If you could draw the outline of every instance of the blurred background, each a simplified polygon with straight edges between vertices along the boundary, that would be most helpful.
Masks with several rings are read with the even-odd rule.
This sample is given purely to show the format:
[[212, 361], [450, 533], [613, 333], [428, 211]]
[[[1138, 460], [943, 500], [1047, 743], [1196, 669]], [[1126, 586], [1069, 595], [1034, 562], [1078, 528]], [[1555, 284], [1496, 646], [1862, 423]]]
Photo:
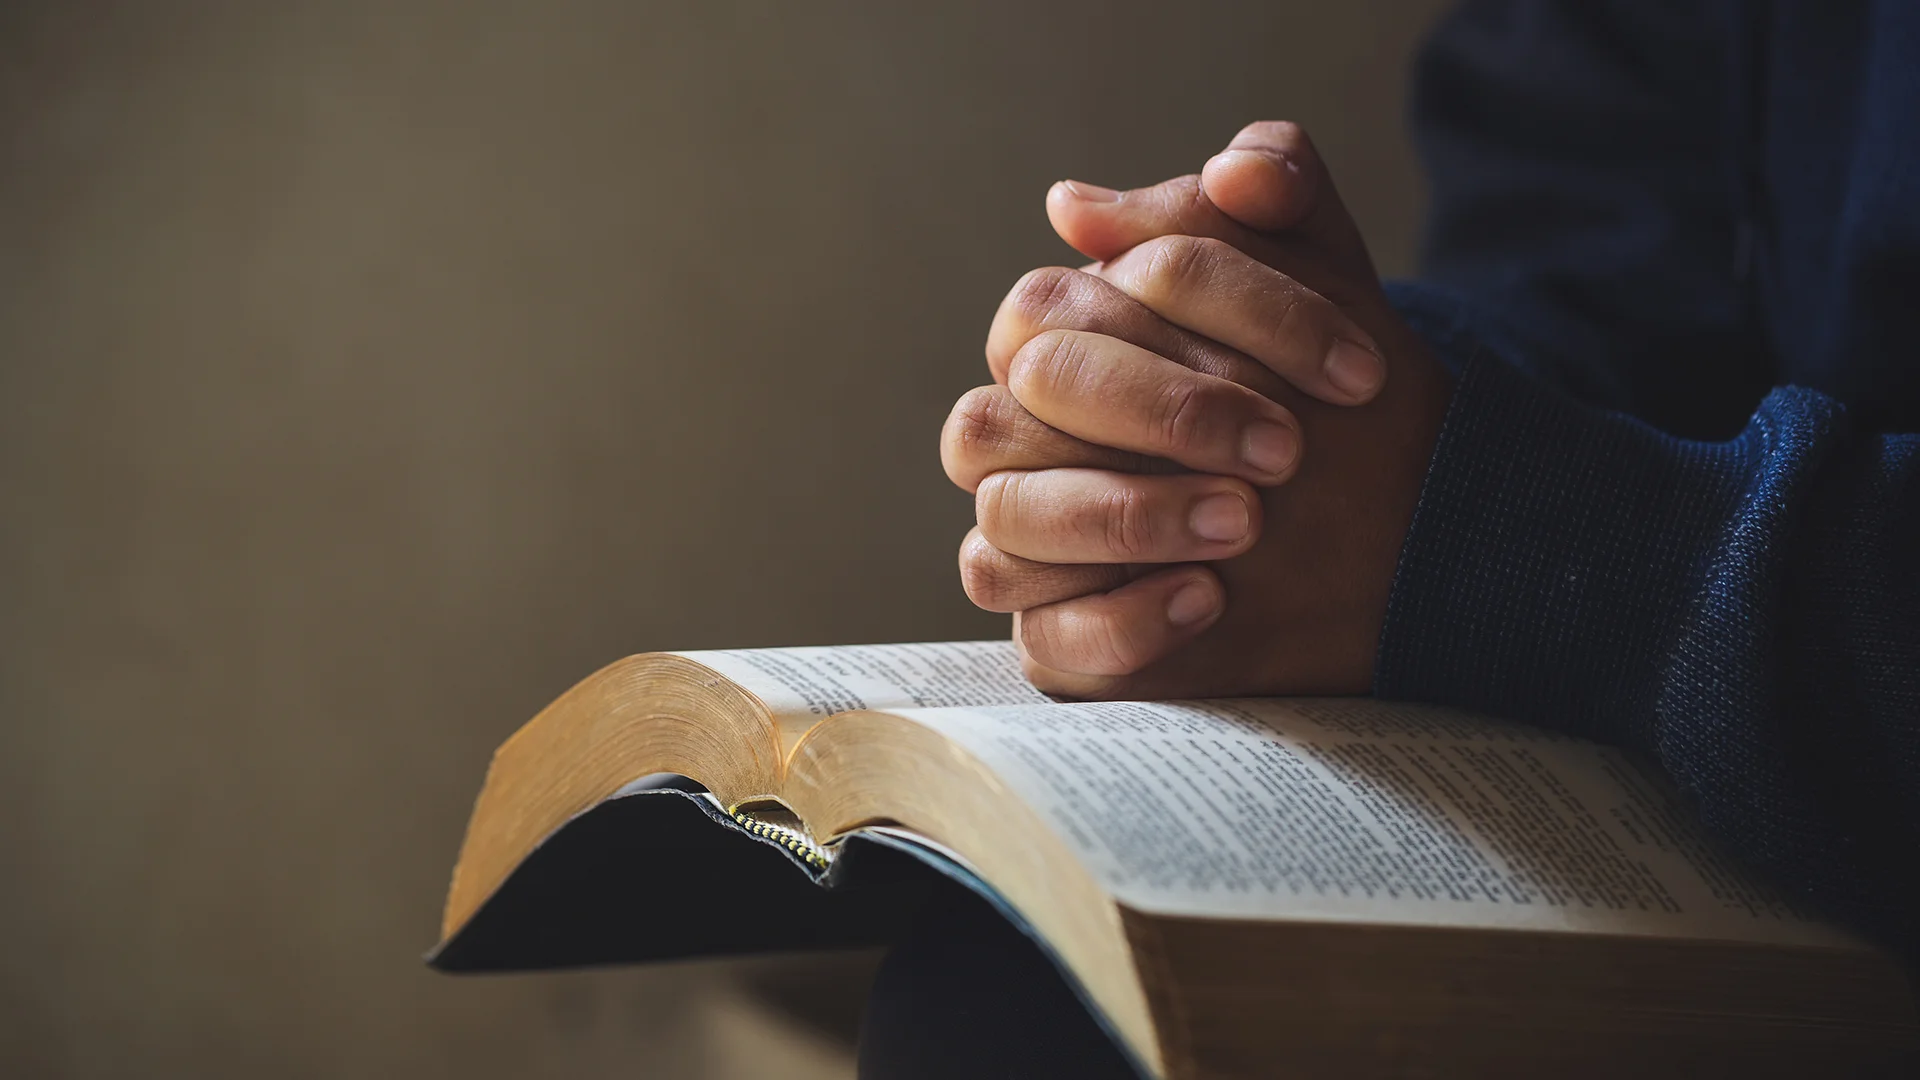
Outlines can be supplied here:
[[1049, 233], [1041, 196], [1063, 176], [1127, 187], [1194, 170], [1245, 121], [1286, 117], [1310, 126], [1387, 273], [1407, 269], [1421, 198], [1400, 115], [1407, 55], [1439, 5], [1431, 0], [1060, 3], [86, 3], [10, 0], [0, 11], [0, 1068], [5, 1077], [850, 1076], [847, 1042], [869, 957], [706, 964], [528, 977], [452, 979], [422, 967], [464, 821], [492, 747], [579, 676], [638, 650], [998, 636], [1004, 621], [970, 610], [952, 568], [971, 502], [942, 478], [935, 435], [954, 397], [986, 378], [979, 348], [997, 300], [1026, 268], [1078, 260]]

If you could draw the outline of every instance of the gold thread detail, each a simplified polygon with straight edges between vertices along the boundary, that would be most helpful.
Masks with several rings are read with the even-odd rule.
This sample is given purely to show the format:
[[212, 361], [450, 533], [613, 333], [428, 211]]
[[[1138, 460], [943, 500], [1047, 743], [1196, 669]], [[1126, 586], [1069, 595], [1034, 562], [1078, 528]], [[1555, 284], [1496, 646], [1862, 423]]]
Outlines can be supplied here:
[[832, 858], [829, 853], [801, 831], [785, 826], [761, 820], [741, 811], [733, 810], [729, 815], [751, 834], [771, 841], [784, 847], [809, 865], [819, 869], [827, 869]]

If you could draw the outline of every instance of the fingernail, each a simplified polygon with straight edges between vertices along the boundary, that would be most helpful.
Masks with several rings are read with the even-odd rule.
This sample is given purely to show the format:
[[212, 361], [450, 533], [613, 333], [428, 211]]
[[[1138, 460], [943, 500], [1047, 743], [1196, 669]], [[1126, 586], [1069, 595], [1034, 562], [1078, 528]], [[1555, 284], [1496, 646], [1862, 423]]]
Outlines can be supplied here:
[[1324, 371], [1329, 381], [1342, 392], [1357, 398], [1369, 395], [1379, 387], [1385, 376], [1383, 363], [1377, 355], [1364, 347], [1343, 339], [1336, 339], [1326, 356]]
[[1262, 151], [1230, 148], [1217, 154], [1208, 162], [1209, 166], [1217, 163], [1222, 167], [1237, 165], [1256, 165], [1270, 168], [1292, 174], [1297, 174], [1300, 170], [1298, 164], [1285, 154], [1275, 151]]
[[1190, 526], [1195, 534], [1203, 540], [1222, 543], [1238, 541], [1245, 537], [1249, 528], [1249, 516], [1245, 501], [1239, 495], [1222, 493], [1206, 497], [1195, 504], [1190, 514]]
[[1279, 476], [1292, 465], [1298, 450], [1298, 440], [1292, 429], [1281, 424], [1264, 421], [1256, 421], [1248, 426], [1243, 436], [1241, 451], [1242, 460], [1250, 470], [1270, 476]]
[[1075, 198], [1093, 202], [1114, 202], [1120, 199], [1120, 191], [1075, 180], [1065, 180], [1064, 185]]
[[1217, 591], [1210, 582], [1195, 580], [1179, 588], [1168, 601], [1167, 617], [1174, 626], [1181, 627], [1190, 626], [1208, 619], [1219, 609], [1219, 599]]

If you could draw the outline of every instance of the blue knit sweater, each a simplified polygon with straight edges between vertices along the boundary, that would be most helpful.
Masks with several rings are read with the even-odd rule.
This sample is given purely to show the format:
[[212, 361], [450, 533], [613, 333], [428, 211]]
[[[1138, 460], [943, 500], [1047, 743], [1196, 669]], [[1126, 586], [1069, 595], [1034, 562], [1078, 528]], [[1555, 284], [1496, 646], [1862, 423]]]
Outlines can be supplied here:
[[1397, 305], [1461, 376], [1398, 570], [1379, 653], [1377, 693], [1475, 708], [1636, 748], [1658, 759], [1729, 849], [1799, 898], [1915, 960], [1920, 954], [1920, 393], [1920, 2], [1682, 4], [1526, 0], [1472, 4], [1440, 26], [1416, 69], [1414, 133], [1431, 172], [1433, 207], [1421, 280], [1395, 287]]

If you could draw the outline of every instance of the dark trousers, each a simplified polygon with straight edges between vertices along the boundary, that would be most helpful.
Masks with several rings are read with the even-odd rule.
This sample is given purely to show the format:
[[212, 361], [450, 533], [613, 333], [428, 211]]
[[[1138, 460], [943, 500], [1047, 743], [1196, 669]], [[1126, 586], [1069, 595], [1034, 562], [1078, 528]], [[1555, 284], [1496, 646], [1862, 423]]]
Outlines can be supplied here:
[[916, 924], [914, 931], [887, 954], [870, 995], [859, 1046], [859, 1077], [866, 1080], [1140, 1080], [1140, 1076], [1094, 1020], [1042, 951], [976, 896], [957, 893], [931, 908]]

